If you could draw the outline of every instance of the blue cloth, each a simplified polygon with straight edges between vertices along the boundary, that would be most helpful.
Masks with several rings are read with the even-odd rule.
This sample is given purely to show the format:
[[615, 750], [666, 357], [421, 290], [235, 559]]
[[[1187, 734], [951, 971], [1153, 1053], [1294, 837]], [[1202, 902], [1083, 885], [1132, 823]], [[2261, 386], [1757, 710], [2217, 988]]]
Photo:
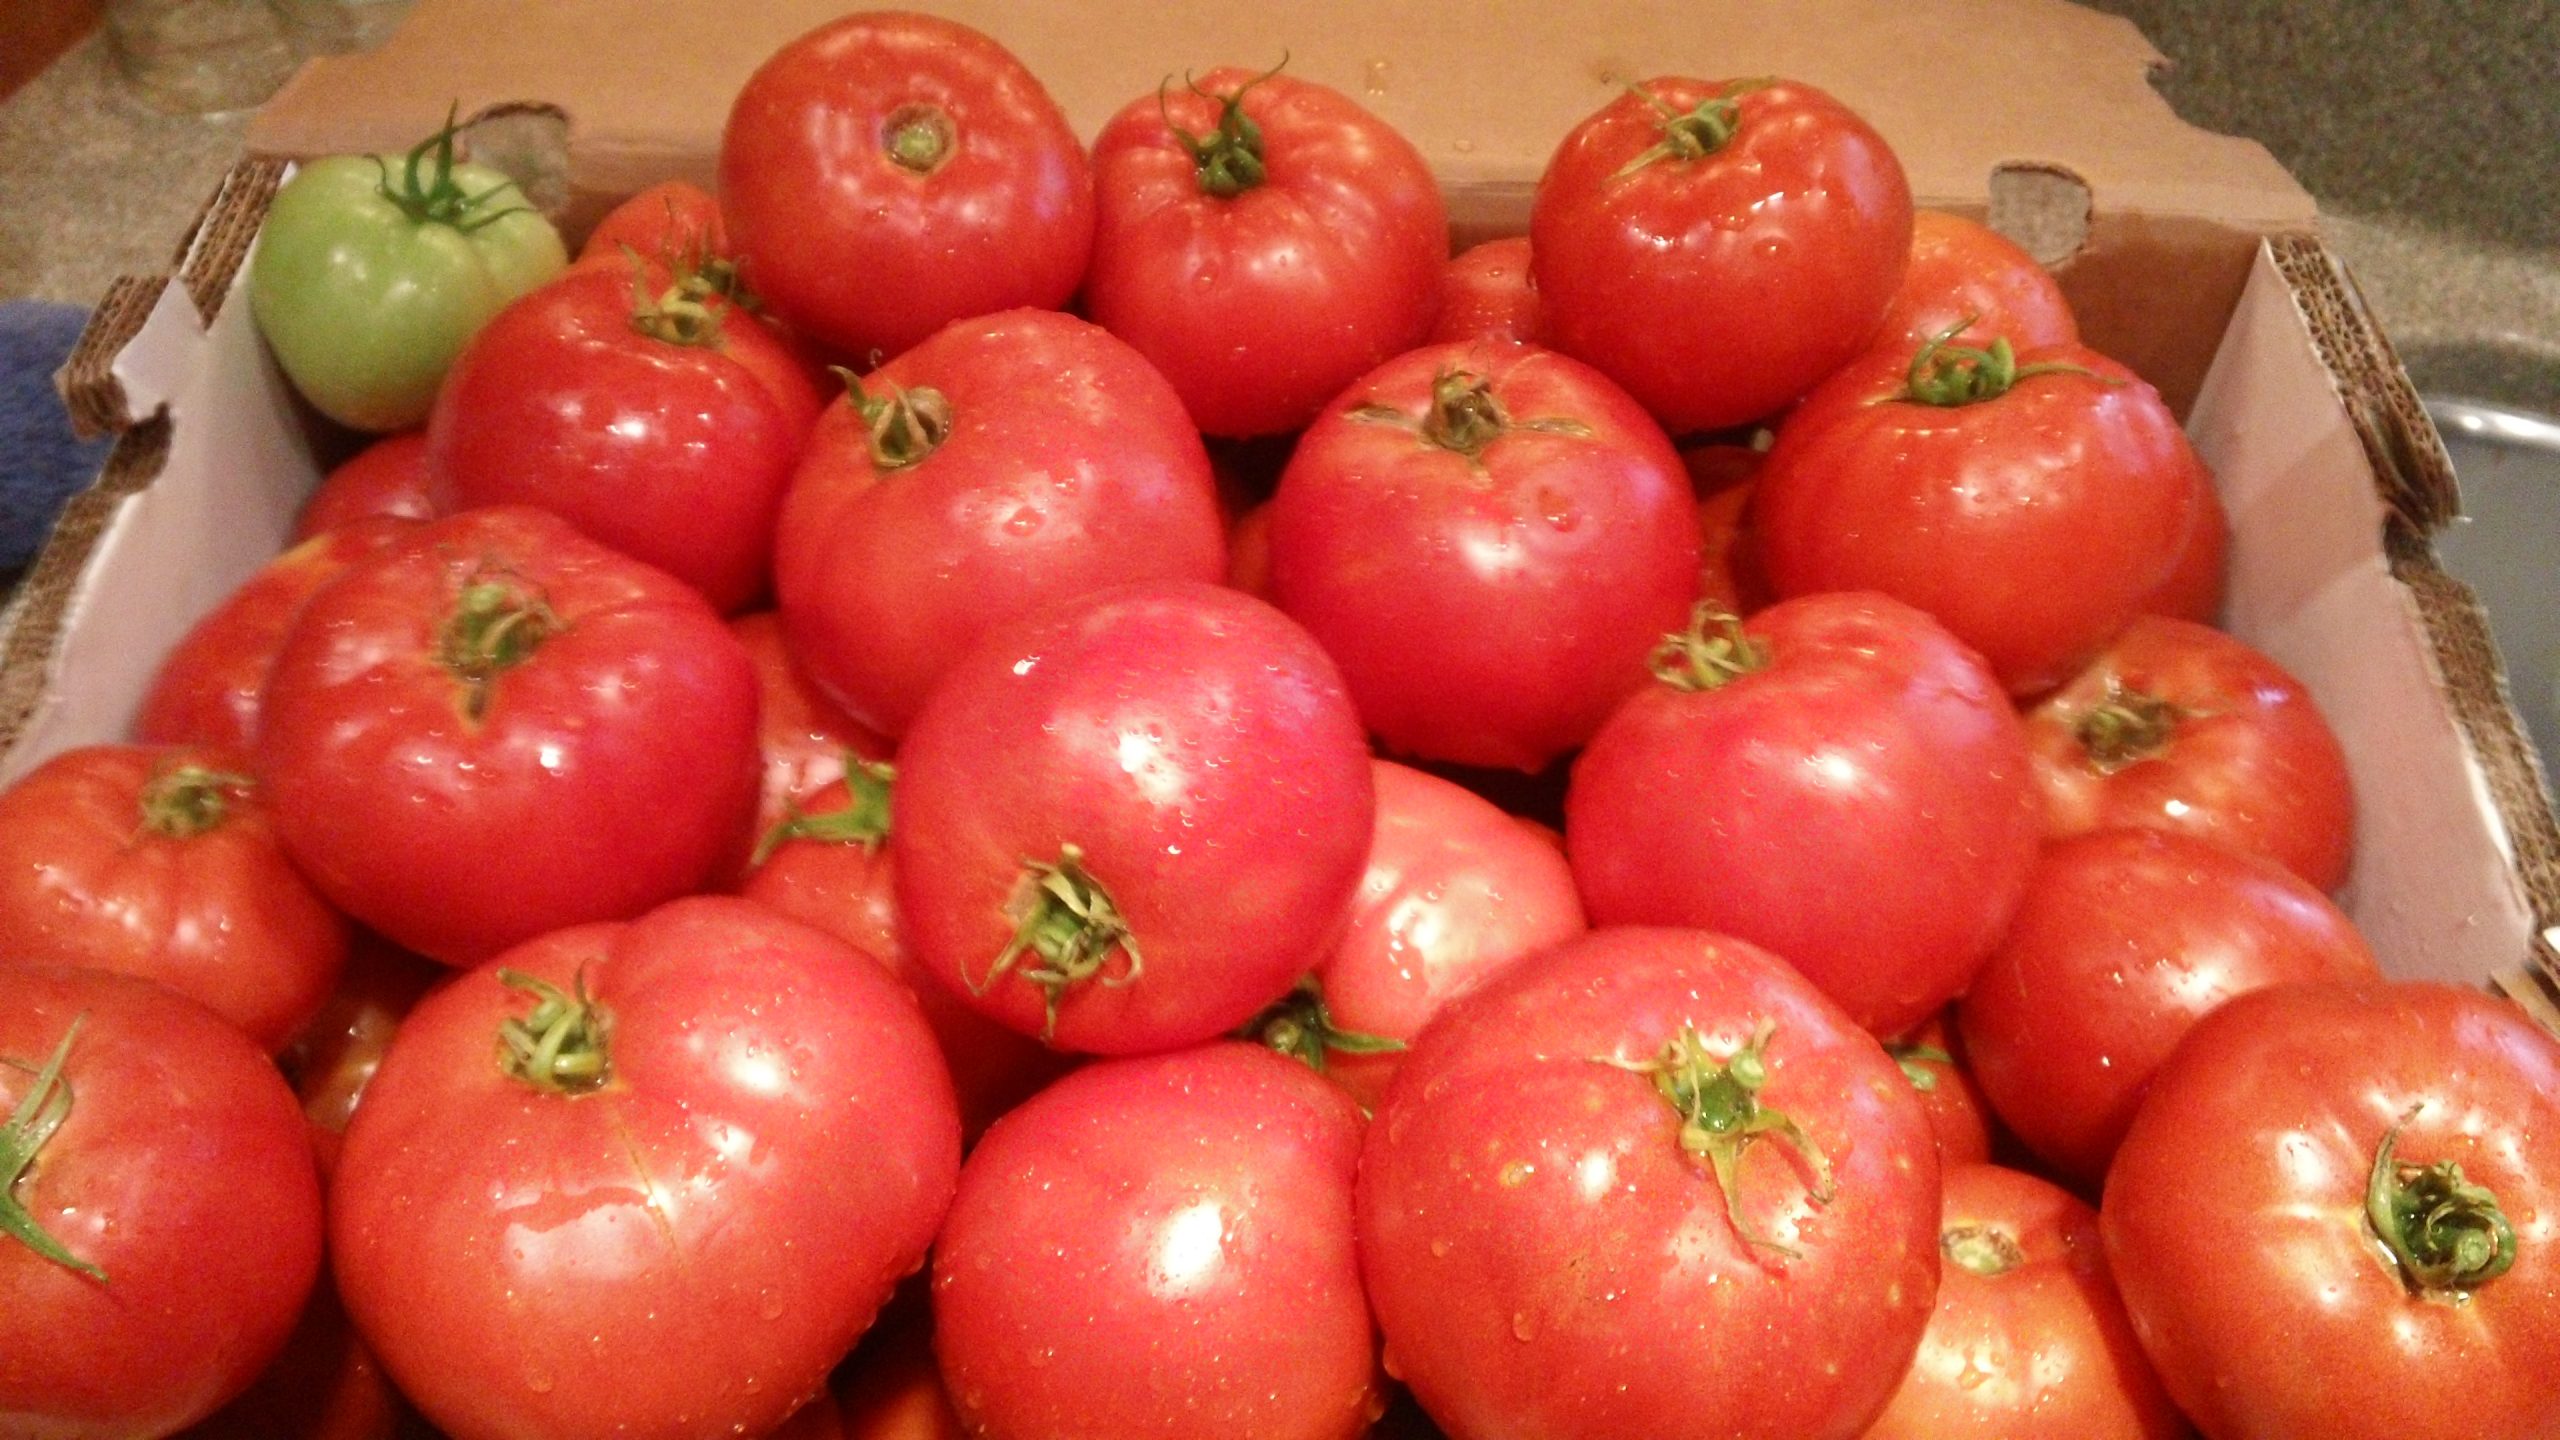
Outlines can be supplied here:
[[111, 439], [84, 442], [74, 438], [69, 418], [51, 378], [73, 348], [87, 320], [87, 311], [76, 306], [28, 300], [0, 301], [0, 591], [13, 581], [39, 552], [64, 501], [94, 480], [112, 445]]

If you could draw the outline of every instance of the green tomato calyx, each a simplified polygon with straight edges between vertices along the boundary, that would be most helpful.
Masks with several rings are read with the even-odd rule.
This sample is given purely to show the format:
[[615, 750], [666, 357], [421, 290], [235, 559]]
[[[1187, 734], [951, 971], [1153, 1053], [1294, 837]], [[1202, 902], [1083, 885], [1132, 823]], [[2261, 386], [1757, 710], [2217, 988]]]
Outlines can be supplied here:
[[1763, 1019], [1749, 1041], [1728, 1055], [1716, 1056], [1695, 1026], [1685, 1025], [1652, 1059], [1640, 1061], [1601, 1056], [1601, 1063], [1649, 1077], [1656, 1091], [1680, 1117], [1679, 1143], [1684, 1152], [1707, 1160], [1736, 1234], [1745, 1244], [1796, 1259], [1800, 1251], [1753, 1228], [1743, 1216], [1739, 1196], [1739, 1168], [1744, 1156], [1761, 1141], [1775, 1138], [1802, 1157], [1814, 1170], [1807, 1197], [1816, 1205], [1827, 1205], [1836, 1195], [1830, 1161], [1793, 1116], [1763, 1104], [1759, 1095], [1770, 1078], [1766, 1054], [1776, 1023]]
[[189, 839], [217, 828], [227, 819], [231, 802], [253, 791], [256, 782], [246, 774], [216, 770], [200, 764], [187, 763], [166, 767], [153, 774], [140, 791], [138, 799], [143, 831], [152, 835], [174, 839]]
[[1688, 626], [1682, 633], [1666, 634], [1648, 655], [1647, 666], [1658, 681], [1684, 693], [1711, 690], [1766, 667], [1771, 661], [1767, 645], [1745, 631], [1739, 618], [1709, 600], [1694, 604]]
[[1772, 83], [1757, 79], [1727, 82], [1688, 111], [1681, 111], [1641, 85], [1629, 85], [1629, 91], [1655, 113], [1661, 138], [1629, 160], [1610, 178], [1618, 180], [1657, 163], [1692, 163], [1713, 156], [1729, 144], [1740, 129], [1739, 100], [1743, 95]]
[[408, 151], [396, 181], [389, 163], [380, 156], [371, 157], [380, 173], [377, 192], [416, 224], [443, 224], [469, 234], [514, 214], [532, 211], [532, 206], [520, 202], [484, 212], [484, 207], [517, 187], [508, 179], [475, 194], [463, 188], [457, 175], [458, 106], [450, 108], [445, 126]]
[[2109, 775], [2158, 757], [2166, 752], [2179, 725], [2197, 713], [2155, 695], [2123, 686], [2120, 681], [2110, 678], [2104, 701], [2079, 718], [2072, 730], [2090, 765], [2101, 774]]
[[781, 845], [800, 839], [825, 844], [850, 844], [875, 853], [890, 833], [895, 768], [889, 763], [871, 761], [847, 752], [843, 780], [848, 795], [844, 805], [825, 811], [802, 810], [796, 801], [786, 806], [785, 814], [760, 839], [750, 863], [760, 867]]
[[2100, 376], [2082, 366], [2048, 361], [2020, 367], [2007, 337], [1995, 337], [1987, 348], [1954, 345], [1954, 339], [1977, 323], [1979, 316], [1969, 315], [1927, 340], [1915, 353], [1902, 389], [1885, 398], [1950, 409], [1998, 399], [2028, 377], [2047, 374], [2076, 374], [2112, 385], [2120, 382]]
[[676, 269], [673, 283], [653, 294], [649, 288], [647, 263], [626, 248], [632, 267], [632, 303], [631, 324], [634, 331], [663, 343], [690, 348], [717, 349], [721, 343], [723, 311], [730, 302], [721, 287], [699, 270]]
[[474, 722], [485, 717], [500, 675], [525, 660], [563, 626], [542, 595], [507, 575], [484, 572], [465, 582], [438, 638], [438, 660], [463, 688], [462, 709]]
[[1943, 1048], [1910, 1041], [1888, 1043], [1885, 1048], [1912, 1087], [1922, 1094], [1934, 1093], [1941, 1078], [1931, 1065], [1953, 1065], [1953, 1055]]
[[1207, 135], [1195, 135], [1173, 123], [1167, 102], [1170, 77], [1159, 85], [1159, 111], [1174, 139], [1191, 155], [1202, 192], [1221, 198], [1232, 198], [1263, 183], [1267, 175], [1261, 128], [1242, 111], [1244, 95], [1284, 69], [1289, 60], [1285, 52], [1280, 62], [1271, 69], [1248, 80], [1223, 96], [1209, 95], [1188, 75], [1184, 82], [1191, 93], [1217, 102], [1221, 109], [1216, 129]]
[[865, 426], [872, 462], [883, 472], [911, 467], [924, 461], [949, 437], [954, 421], [953, 408], [944, 393], [925, 385], [906, 389], [886, 384], [884, 395], [869, 392], [855, 373], [843, 367], [832, 367], [847, 387], [847, 397]]
[[1945, 1228], [1941, 1235], [1941, 1251], [1945, 1259], [1979, 1278], [1996, 1278], [2023, 1265], [2027, 1257], [2015, 1237], [1995, 1225], [1970, 1225]]
[[503, 1073], [543, 1091], [569, 1096], [601, 1089], [610, 1078], [607, 1013], [587, 995], [583, 971], [576, 977], [574, 994], [540, 978], [503, 967], [496, 974], [501, 983], [532, 998], [532, 1010], [503, 1020], [499, 1029], [497, 1060]]
[[61, 1073], [86, 1015], [74, 1018], [42, 1067], [30, 1067], [15, 1060], [0, 1058], [0, 1066], [30, 1074], [34, 1079], [0, 1126], [0, 1234], [16, 1240], [47, 1260], [104, 1284], [108, 1278], [100, 1268], [79, 1258], [40, 1226], [15, 1189], [34, 1164], [40, 1151], [66, 1120], [75, 1102], [70, 1085]]
[[2366, 1196], [2366, 1218], [2373, 1234], [2411, 1292], [2464, 1302], [2471, 1291], [2505, 1274], [2517, 1257], [2517, 1238], [2493, 1191], [2466, 1179], [2458, 1162], [2448, 1160], [2424, 1167], [2397, 1160], [2395, 1151], [2402, 1130], [2424, 1106], [2414, 1104], [2386, 1133], [2377, 1150]]
[[1481, 470], [1483, 453], [1495, 442], [1514, 430], [1587, 437], [1591, 429], [1581, 422], [1564, 417], [1541, 417], [1514, 421], [1493, 391], [1492, 378], [1456, 367], [1435, 376], [1429, 407], [1417, 418], [1394, 405], [1375, 401], [1359, 405], [1345, 412], [1348, 419], [1364, 423], [1389, 425], [1412, 431], [1426, 443], [1465, 457], [1475, 467]]
[[1326, 1072], [1330, 1054], [1367, 1055], [1399, 1053], [1408, 1048], [1405, 1041], [1341, 1027], [1333, 1018], [1323, 996], [1321, 983], [1312, 975], [1302, 978], [1289, 994], [1269, 1006], [1239, 1033], [1242, 1038], [1303, 1062], [1319, 1073]]
[[[1115, 989], [1139, 980], [1144, 966], [1135, 937], [1109, 894], [1085, 868], [1080, 846], [1063, 844], [1057, 862], [1024, 861], [1023, 878], [1006, 912], [1017, 928], [982, 980], [971, 982], [972, 992], [982, 994], [1011, 972], [1042, 990], [1045, 1015], [1042, 1039], [1052, 1038], [1062, 998], [1074, 987], [1092, 980]], [[1126, 958], [1116, 972], [1107, 967], [1115, 950]]]

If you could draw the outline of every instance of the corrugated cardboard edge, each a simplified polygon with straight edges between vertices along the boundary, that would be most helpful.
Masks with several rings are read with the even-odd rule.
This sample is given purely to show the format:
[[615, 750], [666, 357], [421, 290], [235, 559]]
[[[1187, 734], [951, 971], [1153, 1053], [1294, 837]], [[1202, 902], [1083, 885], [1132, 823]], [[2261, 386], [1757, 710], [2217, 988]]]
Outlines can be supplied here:
[[68, 501], [5, 614], [0, 614], [0, 755], [10, 752], [33, 718], [55, 678], [55, 659], [82, 573], [125, 499], [147, 487], [161, 472], [170, 454], [172, 427], [167, 416], [157, 416], [124, 429], [94, 484]]
[[2505, 834], [2515, 872], [2534, 914], [2542, 938], [2520, 968], [2497, 977], [2501, 986], [2560, 1033], [2560, 952], [2551, 933], [2560, 923], [2560, 829], [2547, 774], [2511, 703], [2507, 675], [2478, 597], [2444, 569], [2433, 547], [2434, 536], [2460, 514], [2459, 491], [2451, 460], [2411, 381], [2341, 260], [2315, 238], [2292, 236], [2271, 238], [2270, 253], [2288, 281], [2372, 469], [2387, 514], [2384, 550], [2394, 578], [2410, 590], [2457, 724], [2475, 756]]

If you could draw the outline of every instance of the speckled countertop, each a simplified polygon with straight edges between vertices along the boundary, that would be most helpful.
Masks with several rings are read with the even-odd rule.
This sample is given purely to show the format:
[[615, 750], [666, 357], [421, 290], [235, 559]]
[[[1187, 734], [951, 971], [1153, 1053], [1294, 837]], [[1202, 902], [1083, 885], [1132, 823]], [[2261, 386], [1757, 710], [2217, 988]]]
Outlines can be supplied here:
[[[2487, 0], [2410, 7], [2395, 0], [2299, 0], [2273, 5], [2166, 0], [2097, 0], [2097, 7], [2132, 17], [2174, 61], [2161, 88], [2190, 120], [2264, 141], [2321, 202], [2326, 229], [2425, 391], [2466, 394], [2560, 413], [2560, 96], [2540, 74], [2560, 48], [2560, 4]], [[0, 295], [91, 302], [117, 273], [159, 268], [238, 148], [246, 117], [170, 117], [145, 109], [117, 84], [101, 41], [92, 37], [0, 106]]]

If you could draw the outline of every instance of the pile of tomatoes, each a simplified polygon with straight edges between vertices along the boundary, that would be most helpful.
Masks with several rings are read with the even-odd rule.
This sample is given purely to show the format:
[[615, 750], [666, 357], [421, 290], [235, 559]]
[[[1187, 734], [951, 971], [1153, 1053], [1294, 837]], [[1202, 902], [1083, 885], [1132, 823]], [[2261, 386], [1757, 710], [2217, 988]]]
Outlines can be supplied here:
[[163, 666], [129, 742], [66, 753], [0, 796], [0, 1437], [1109, 1437], [1721, 1437], [2544, 1436], [2560, 1432], [2560, 1045], [2484, 993], [2387, 981], [2329, 894], [2347, 877], [2354, 802], [2335, 738], [2291, 675], [2213, 627], [2227, 535], [2211, 477], [2150, 385], [2084, 343], [2051, 277], [1983, 226], [1915, 211], [1892, 150], [1833, 98], [1785, 79], [1644, 81], [1562, 136], [1523, 235], [1457, 255], [1424, 158], [1354, 100], [1282, 69], [1213, 69], [1139, 91], [1087, 148], [1014, 56], [958, 24], [886, 12], [845, 16], [773, 55], [734, 103], [713, 195], [675, 183], [634, 196], [570, 257], [551, 225], [442, 133], [406, 156], [317, 161], [278, 195], [247, 282], [262, 333], [305, 400], [372, 441], [313, 495], [297, 543], [201, 622]]

